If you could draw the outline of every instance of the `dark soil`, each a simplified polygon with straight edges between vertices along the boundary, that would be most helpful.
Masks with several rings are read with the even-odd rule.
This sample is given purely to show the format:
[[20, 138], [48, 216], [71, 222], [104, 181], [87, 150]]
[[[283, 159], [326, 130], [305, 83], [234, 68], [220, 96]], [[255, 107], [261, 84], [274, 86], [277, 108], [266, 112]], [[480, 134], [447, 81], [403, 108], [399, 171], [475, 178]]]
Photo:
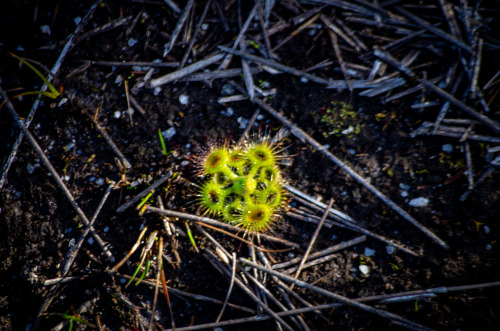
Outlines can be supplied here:
[[[451, 246], [444, 250], [313, 148], [290, 135], [283, 141], [290, 164], [283, 167], [287, 183], [325, 202], [333, 198], [335, 208], [360, 221], [368, 230], [387, 236], [423, 255], [417, 258], [398, 250], [389, 255], [385, 243], [370, 238], [358, 245], [336, 253], [333, 260], [302, 272], [301, 279], [326, 289], [351, 299], [398, 292], [487, 283], [500, 280], [498, 245], [500, 230], [500, 173], [494, 171], [463, 203], [458, 199], [467, 189], [463, 146], [457, 139], [434, 136], [409, 137], [424, 119], [433, 121], [438, 111], [411, 109], [412, 97], [388, 104], [326, 88], [290, 75], [272, 75], [263, 71], [257, 78], [278, 92], [266, 101], [337, 156]], [[119, 18], [145, 13], [127, 36], [129, 24], [80, 41], [68, 55], [57, 75], [65, 93], [55, 101], [44, 97], [29, 128], [87, 217], [92, 217], [110, 181], [130, 181], [112, 192], [93, 226], [119, 261], [132, 247], [144, 225], [165, 237], [165, 272], [169, 287], [225, 301], [229, 282], [181, 235], [177, 236], [178, 248], [165, 233], [160, 216], [149, 213], [140, 216], [134, 208], [118, 214], [116, 209], [169, 171], [177, 173], [155, 192], [151, 202], [161, 195], [166, 209], [199, 214], [196, 198], [197, 170], [192, 156], [219, 140], [238, 140], [244, 131], [239, 122], [252, 116], [257, 107], [248, 100], [223, 105], [217, 102], [227, 88], [228, 81], [167, 83], [158, 91], [143, 87], [133, 95], [145, 111], [145, 115], [135, 111], [132, 125], [128, 114], [124, 80], [131, 89], [148, 69], [140, 68], [86, 65], [83, 60], [116, 61], [152, 61], [162, 57], [163, 48], [178, 19], [162, 2], [109, 1], [98, 7], [84, 32]], [[97, 243], [85, 240], [68, 275], [78, 279], [62, 284], [55, 295], [44, 282], [58, 277], [71, 242], [78, 241], [85, 226], [25, 137], [0, 194], [0, 330], [23, 330], [33, 326], [44, 300], [54, 295], [37, 328], [44, 331], [70, 319], [62, 315], [78, 316], [75, 311], [85, 304], [86, 310], [78, 317], [106, 329], [138, 329], [140, 314], [149, 320], [155, 287], [144, 284], [125, 288], [124, 278], [107, 272], [114, 264], [107, 260]], [[66, 37], [75, 31], [75, 17], [84, 17], [92, 3], [88, 1], [40, 1], [35, 4], [8, 0], [0, 13], [1, 85], [11, 98], [20, 91], [38, 90], [43, 82], [31, 71], [6, 53], [11, 52], [36, 61], [50, 68], [61, 52]], [[431, 328], [450, 330], [496, 330], [500, 324], [499, 287], [455, 291], [404, 302], [370, 304]], [[303, 315], [311, 329], [400, 329], [389, 321], [344, 305], [319, 316], [309, 313]], [[293, 67], [307, 68], [323, 60], [331, 48], [327, 33], [314, 38], [304, 32], [278, 52], [282, 62]], [[222, 306], [170, 294], [176, 327], [214, 322]], [[302, 245], [297, 251], [271, 254], [276, 261], [284, 261], [303, 254], [317, 226], [284, 215], [272, 230], [274, 234]], [[20, 131], [5, 105], [0, 111], [0, 159], [4, 164]], [[359, 134], [334, 134], [336, 119], [328, 123], [328, 109], [344, 107], [342, 103], [350, 104], [355, 114], [346, 125], [360, 126]], [[360, 234], [336, 227], [324, 227], [313, 249], [318, 250], [355, 238]], [[198, 46], [230, 40], [238, 33], [236, 3], [225, 13], [232, 29], [225, 32], [219, 25]], [[125, 174], [116, 163], [116, 156], [85, 112], [95, 117], [133, 166]], [[283, 124], [263, 111], [250, 133], [275, 135]], [[487, 165], [485, 149], [495, 145], [470, 141], [475, 170], [480, 174]], [[247, 246], [223, 234], [210, 232], [229, 250], [247, 258]], [[158, 299], [156, 328], [170, 328], [171, 318], [162, 295]], [[36, 97], [11, 99], [20, 117], [26, 117]], [[255, 309], [255, 304], [236, 287], [229, 302]], [[157, 133], [175, 127], [175, 135], [166, 141], [169, 156], [163, 155]], [[181, 61], [187, 43], [180, 41], [164, 61]], [[222, 328], [226, 329], [275, 328], [275, 324], [269, 321]], [[138, 252], [118, 272], [131, 276], [139, 260]], [[191, 224], [191, 229], [201, 251], [212, 244]], [[303, 297], [315, 304], [332, 302], [324, 297], [305, 291]], [[409, 200], [420, 197], [429, 199], [429, 204], [421, 209], [408, 206]], [[222, 320], [252, 316], [229, 307]], [[498, 63], [481, 78], [481, 87], [500, 68]], [[276, 6], [276, 13], [287, 19], [294, 15], [284, 7]], [[322, 72], [336, 79], [344, 78], [338, 69]], [[130, 308], [116, 293], [124, 293], [137, 309]], [[361, 263], [370, 266], [370, 276], [360, 274]], [[284, 246], [263, 241], [262, 246], [278, 250]], [[173, 68], [158, 68], [154, 78], [170, 72]], [[218, 49], [207, 47], [193, 62]], [[484, 62], [496, 62], [488, 58], [499, 52], [484, 53]], [[50, 26], [51, 35], [40, 32], [43, 25]], [[442, 151], [445, 144], [454, 146], [450, 154]], [[188, 105], [180, 104], [180, 96], [188, 96]], [[293, 30], [272, 37], [278, 41]], [[240, 67], [240, 59], [233, 59], [232, 66]], [[148, 279], [155, 281], [156, 272], [150, 272]], [[376, 252], [367, 258], [366, 247]], [[74, 327], [85, 329], [82, 323], [74, 322]], [[215, 20], [217, 14], [209, 10], [209, 17]], [[301, 206], [291, 198], [292, 208]], [[186, 229], [181, 221], [176, 221], [180, 229]], [[243, 8], [245, 20], [249, 8]], [[243, 85], [241, 77], [233, 78]]]

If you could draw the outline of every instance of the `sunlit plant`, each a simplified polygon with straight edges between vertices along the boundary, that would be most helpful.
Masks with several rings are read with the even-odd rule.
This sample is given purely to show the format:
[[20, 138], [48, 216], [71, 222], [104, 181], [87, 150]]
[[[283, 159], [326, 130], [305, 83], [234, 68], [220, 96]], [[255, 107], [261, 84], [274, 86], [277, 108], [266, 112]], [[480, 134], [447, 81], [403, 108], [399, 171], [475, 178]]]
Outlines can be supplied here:
[[253, 233], [262, 232], [268, 229], [275, 219], [279, 210], [283, 208], [285, 197], [282, 178], [279, 166], [280, 161], [279, 146], [270, 142], [266, 137], [253, 142], [247, 142], [240, 146], [230, 146], [226, 144], [215, 146], [211, 148], [199, 157], [200, 176], [207, 179], [199, 186], [199, 202], [205, 213], [222, 218], [225, 222], [242, 227], [246, 231]]

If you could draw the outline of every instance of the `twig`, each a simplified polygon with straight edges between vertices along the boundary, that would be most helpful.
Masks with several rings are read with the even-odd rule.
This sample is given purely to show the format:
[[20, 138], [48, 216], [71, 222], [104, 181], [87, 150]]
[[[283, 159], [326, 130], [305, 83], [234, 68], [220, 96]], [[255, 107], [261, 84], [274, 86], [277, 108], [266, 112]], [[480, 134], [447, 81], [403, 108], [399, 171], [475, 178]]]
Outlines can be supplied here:
[[166, 57], [171, 50], [172, 50], [185, 22], [192, 7], [194, 3], [194, 0], [188, 0], [188, 1], [183, 9], [175, 28], [169, 40], [165, 46], [163, 54], [163, 57]]
[[[155, 314], [158, 295], [158, 291], [160, 282], [160, 278], [162, 267], [162, 260], [163, 242], [163, 238], [164, 237], [160, 236], [159, 244], [158, 246], [157, 267], [157, 271], [155, 287], [153, 302], [153, 306], [151, 314], [151, 319], [150, 319], [148, 331], [152, 331], [153, 329], [153, 323], [155, 318]], [[173, 317], [172, 320], [173, 322]]]
[[90, 221], [89, 225], [86, 227], [79, 240], [77, 244], [69, 249], [65, 259], [65, 262], [60, 269], [59, 275], [62, 277], [65, 277], [70, 268], [74, 261], [85, 239], [90, 231], [93, 231], [93, 225], [97, 218], [102, 208], [115, 184], [114, 182], [111, 182], [108, 187], [103, 196]]
[[[230, 69], [222, 70], [218, 71], [194, 73], [187, 76], [181, 78], [176, 81], [180, 82], [203, 81], [209, 80], [220, 79], [235, 77], [240, 76], [243, 72], [241, 68], [232, 68]], [[261, 73], [262, 69], [255, 67], [251, 67], [249, 71], [253, 74]]]
[[[328, 205], [325, 209], [324, 213], [320, 221], [317, 226], [317, 227], [303, 256], [301, 260], [294, 276], [295, 279], [298, 279], [298, 277], [306, 260], [308, 259], [310, 252], [315, 242], [324, 223], [326, 219], [333, 204], [334, 200], [330, 198], [330, 201]], [[293, 289], [293, 285], [292, 284], [291, 289]]]
[[236, 144], [236, 146], [240, 146], [244, 141], [247, 137], [249, 132], [252, 128], [257, 118], [260, 113], [260, 108], [257, 108], [250, 119], [244, 131], [241, 135], [239, 139]]
[[[240, 58], [242, 66], [244, 82], [247, 89], [247, 93], [249, 97], [252, 102], [255, 95], [255, 89], [253, 76], [251, 72], [249, 62], [244, 58]], [[241, 51], [246, 52], [246, 50], [245, 41], [243, 37], [240, 41], [240, 47]]]
[[219, 322], [223, 315], [226, 306], [229, 300], [232, 290], [234, 283], [236, 268], [236, 255], [233, 251], [232, 256], [232, 272], [231, 276], [230, 285], [226, 295], [226, 298], [221, 309], [221, 311], [218, 316], [215, 323]]
[[468, 189], [467, 191], [460, 196], [459, 200], [463, 202], [464, 201], [468, 198], [468, 196], [472, 193], [475, 188], [487, 178], [488, 178], [491, 173], [493, 173], [494, 169], [496, 168], [490, 165], [481, 175], [475, 182], [473, 187]]
[[361, 49], [353, 40], [344, 34], [342, 30], [338, 27], [324, 15], [321, 15], [320, 19], [329, 29], [329, 31], [333, 32], [340, 36], [343, 40], [356, 50], [359, 53]]
[[219, 47], [222, 51], [236, 55], [244, 58], [251, 61], [263, 64], [281, 71], [286, 72], [290, 74], [302, 77], [320, 84], [328, 85], [329, 81], [324, 79], [304, 72], [284, 65], [276, 62], [272, 60], [266, 59], [246, 53], [221, 46]]
[[[291, 133], [295, 135], [300, 141], [307, 142], [310, 144], [343, 170], [359, 183], [369, 190], [406, 220], [416, 227], [445, 249], [449, 249], [447, 244], [432, 232], [422, 225], [405, 211], [362, 177], [338, 158], [332, 154], [322, 145], [279, 113], [260, 99], [256, 97], [253, 101], [283, 123], [285, 125], [290, 128]], [[236, 86], [242, 91], [238, 84], [234, 83], [232, 84]]]
[[351, 93], [351, 99], [352, 97], [353, 88], [348, 75], [346, 66], [342, 58], [342, 54], [338, 43], [338, 39], [336, 35], [332, 30], [328, 30], [328, 31], [332, 45], [343, 74], [348, 86]]
[[139, 236], [136, 242], [129, 251], [115, 266], [110, 269], [110, 272], [113, 273], [117, 271], [130, 257], [138, 248], [141, 243], [141, 240], [145, 234], [147, 230], [147, 227], [144, 227]]
[[129, 62], [111, 61], [106, 61], [98, 60], [100, 61], [90, 60], [80, 60], [80, 61], [89, 63], [92, 65], [110, 66], [114, 66], [121, 67], [119, 66], [132, 67], [130, 66], [147, 67], [159, 68], [166, 67], [177, 67], [179, 66], [179, 62], [149, 62], [133, 61]]
[[196, 62], [189, 66], [183, 68], [174, 72], [168, 74], [155, 79], [151, 80], [150, 85], [153, 88], [155, 88], [166, 84], [170, 82], [175, 81], [179, 79], [204, 68], [209, 65], [219, 61], [224, 57], [225, 54], [219, 53], [214, 55], [209, 58]]
[[175, 13], [180, 14], [181, 12], [181, 10], [173, 1], [169, 0], [163, 0], [164, 3], [172, 9]]
[[173, 173], [170, 169], [167, 173], [158, 180], [142, 191], [129, 201], [123, 204], [119, 207], [117, 208], [116, 212], [120, 213], [124, 211], [136, 203], [145, 196], [151, 191], [155, 189], [161, 185], [168, 179], [172, 176]]
[[95, 127], [99, 133], [105, 140], [108, 144], [112, 150], [118, 157], [123, 164], [128, 168], [126, 169], [132, 169], [132, 165], [119, 149], [112, 139], [98, 122], [96, 118], [92, 115], [83, 107], [82, 106], [82, 110], [93, 123]]
[[[352, 224], [340, 223], [335, 221], [329, 220], [324, 221], [330, 226], [333, 225], [353, 231], [361, 233], [381, 241], [411, 255], [418, 257], [421, 255], [385, 237], [372, 232], [359, 226]], [[320, 218], [312, 215], [300, 215], [299, 211], [296, 211], [296, 213], [292, 212], [287, 212], [287, 216], [293, 217], [306, 222], [317, 224]]]
[[[191, 221], [195, 221], [215, 226], [217, 227], [229, 229], [235, 231], [241, 231], [241, 228], [225, 223], [212, 219], [205, 217], [201, 217], [194, 215], [178, 212], [170, 210], [156, 208], [156, 207], [149, 206], [146, 208], [146, 212], [153, 212], [183, 219]], [[274, 237], [263, 233], [260, 234], [261, 237], [270, 241], [276, 242], [292, 247], [299, 248], [300, 245], [283, 239]]]
[[[273, 318], [286, 329], [292, 331], [293, 329], [280, 317], [273, 311], [264, 303], [252, 292], [248, 288], [239, 278], [234, 278], [235, 282], [240, 288], [246, 294], [260, 307], [269, 315]], [[219, 262], [214, 254], [209, 250], [205, 248], [205, 254], [202, 255], [212, 264], [217, 268], [215, 269], [222, 271], [222, 273], [228, 277], [230, 277], [230, 272]]]
[[395, 11], [402, 15], [406, 18], [421, 26], [430, 32], [469, 53], [473, 53], [472, 52], [471, 48], [463, 42], [457, 39], [451, 35], [447, 33], [442, 30], [435, 27], [424, 20], [410, 13], [399, 6], [394, 6]]
[[378, 309], [366, 305], [347, 298], [337, 294], [312, 285], [303, 281], [297, 280], [292, 277], [288, 276], [276, 271], [262, 266], [255, 262], [246, 260], [240, 257], [239, 262], [253, 267], [284, 280], [327, 297], [338, 301], [381, 317], [396, 321], [406, 328], [417, 330], [430, 330], [430, 329], [420, 324], [411, 321], [398, 315]]
[[[327, 248], [323, 250], [310, 254], [307, 261], [337, 252], [351, 246], [353, 246], [363, 242], [366, 240], [366, 236], [364, 235], [341, 243]], [[279, 269], [288, 267], [300, 262], [301, 262], [302, 258], [301, 257], [297, 257], [282, 263], [272, 265], [271, 268], [274, 269]]]
[[111, 30], [128, 24], [132, 21], [133, 17], [132, 16], [128, 16], [123, 18], [117, 19], [104, 25], [87, 32], [78, 37], [78, 42], [88, 39], [94, 36]]
[[183, 68], [188, 58], [194, 44], [197, 39], [196, 38], [197, 35], [205, 19], [205, 17], [211, 4], [212, 0], [208, 0], [204, 8], [201, 16], [196, 26], [192, 37], [187, 47], [183, 57], [179, 65], [179, 69]]
[[[236, 38], [233, 43], [232, 50], [236, 50], [236, 49], [240, 44], [240, 42], [249, 26], [252, 21], [252, 20], [256, 13], [257, 9], [259, 5], [259, 2], [257, 1], [250, 12], [244, 24], [241, 28]], [[226, 54], [225, 58], [224, 59], [220, 65], [219, 64], [218, 70], [225, 69], [226, 69], [230, 62], [232, 58], [232, 54]]]
[[273, 53], [285, 44], [292, 39], [302, 31], [317, 20], [321, 13], [319, 12], [313, 16], [308, 20], [305, 22], [295, 30], [293, 31], [285, 38], [278, 44], [272, 48]]

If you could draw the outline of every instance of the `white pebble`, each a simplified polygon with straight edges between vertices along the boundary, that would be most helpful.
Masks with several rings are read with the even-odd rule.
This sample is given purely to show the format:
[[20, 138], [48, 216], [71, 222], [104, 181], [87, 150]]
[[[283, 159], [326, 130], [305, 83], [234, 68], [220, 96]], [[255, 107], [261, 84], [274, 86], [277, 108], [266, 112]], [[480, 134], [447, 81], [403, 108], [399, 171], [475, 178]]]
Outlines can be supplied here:
[[96, 179], [95, 183], [100, 186], [104, 184], [104, 180], [103, 178], [99, 178], [97, 179]]
[[364, 251], [364, 255], [367, 257], [370, 257], [375, 255], [375, 250], [370, 248], [366, 247]]
[[118, 84], [121, 83], [122, 79], [121, 75], [117, 75], [117, 77], [116, 77], [114, 82], [116, 83], [114, 84]]
[[203, 24], [202, 24], [201, 28], [203, 31], [207, 31], [209, 28], [209, 24], [205, 23]]
[[114, 114], [114, 118], [119, 119], [121, 116], [121, 112], [119, 111], [115, 111]]
[[429, 204], [429, 200], [427, 198], [419, 197], [420, 198], [416, 198], [409, 201], [409, 205], [412, 207], [424, 207], [428, 205]]
[[490, 232], [490, 227], [488, 225], [484, 225], [483, 230], [486, 234], [489, 234]]
[[51, 33], [50, 26], [46, 25], [44, 25], [40, 26], [40, 28], [41, 32], [47, 34], [47, 35], [51, 35]]
[[65, 104], [68, 100], [68, 98], [62, 98], [59, 102], [57, 106], [60, 107]]
[[406, 191], [401, 191], [400, 193], [401, 197], [406, 197], [410, 194]]
[[28, 163], [27, 166], [27, 170], [29, 174], [32, 174], [34, 172], [35, 168], [31, 163]]
[[91, 237], [89, 237], [87, 241], [91, 246], [94, 242], [94, 239]]
[[370, 269], [367, 265], [361, 265], [360, 264], [359, 269], [364, 276], [365, 276], [369, 275]]
[[256, 119], [260, 121], [261, 120], [265, 117], [263, 116], [265, 115], [259, 114]]
[[386, 246], [386, 250], [388, 254], [393, 254], [395, 250], [395, 247], [391, 245], [387, 245], [389, 246]]
[[226, 110], [225, 114], [227, 114], [225, 115], [229, 117], [232, 116], [234, 114], [234, 110], [230, 107], [229, 106]]
[[452, 153], [453, 149], [453, 145], [449, 144], [446, 144], [442, 145], [442, 151], [448, 154]]
[[492, 245], [491, 244], [487, 244], [485, 247], [486, 250], [491, 250], [492, 249]]
[[401, 183], [400, 182], [399, 187], [403, 190], [409, 190], [411, 187], [408, 185]]
[[107, 233], [109, 230], [109, 226], [107, 226], [104, 228], [104, 232]]
[[163, 138], [168, 140], [173, 137], [176, 133], [176, 131], [174, 127], [170, 127], [170, 128], [162, 132], [161, 133], [163, 137]]
[[247, 126], [249, 122], [249, 120], [242, 117], [239, 117], [237, 120], [237, 121], [240, 125], [239, 128], [241, 129], [245, 129]]
[[181, 164], [182, 166], [186, 166], [189, 165], [189, 161], [182, 161]]
[[74, 19], [75, 26], [76, 25], [80, 24], [80, 23], [82, 20], [82, 18], [78, 16]]
[[128, 46], [131, 47], [135, 45], [135, 44], [139, 41], [133, 38], [130, 38], [128, 41]]
[[189, 102], [189, 97], [186, 95], [183, 94], [179, 96], [179, 102], [183, 105], [187, 105]]
[[60, 178], [64, 181], [69, 181], [70, 177], [67, 175], [65, 175]]
[[299, 80], [303, 83], [307, 83], [308, 81], [308, 79], [303, 77]]

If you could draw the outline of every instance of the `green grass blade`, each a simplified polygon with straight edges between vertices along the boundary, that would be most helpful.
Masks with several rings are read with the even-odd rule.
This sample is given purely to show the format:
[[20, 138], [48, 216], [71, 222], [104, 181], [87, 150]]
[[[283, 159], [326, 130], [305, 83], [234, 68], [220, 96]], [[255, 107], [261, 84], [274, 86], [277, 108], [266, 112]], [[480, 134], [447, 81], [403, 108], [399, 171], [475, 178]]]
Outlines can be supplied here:
[[61, 94], [57, 90], [48, 80], [43, 74], [30, 63], [29, 63], [27, 59], [18, 56], [14, 54], [9, 52], [9, 54], [17, 59], [27, 66], [39, 76], [48, 87], [51, 91], [50, 95], [46, 95], [54, 99], [58, 97]]

